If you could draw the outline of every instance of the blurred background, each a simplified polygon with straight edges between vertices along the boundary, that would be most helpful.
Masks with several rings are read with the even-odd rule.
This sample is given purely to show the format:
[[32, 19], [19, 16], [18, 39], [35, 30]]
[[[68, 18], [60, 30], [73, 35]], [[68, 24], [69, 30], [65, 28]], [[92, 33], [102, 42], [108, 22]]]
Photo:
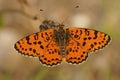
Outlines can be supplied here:
[[[120, 47], [119, 49], [120, 43], [120, 0], [0, 0], [0, 80], [120, 80]], [[106, 48], [95, 53], [93, 53], [89, 54], [89, 58], [87, 61], [80, 65], [72, 65], [64, 63], [58, 66], [54, 67], [48, 67], [44, 66], [40, 63], [38, 58], [28, 57], [19, 55], [17, 51], [14, 48], [14, 46], [15, 42], [24, 37], [28, 35], [39, 31], [39, 26], [43, 20], [47, 20], [46, 19], [52, 20], [56, 22], [62, 23], [67, 27], [83, 27], [90, 28], [107, 33], [108, 34], [112, 37], [112, 41], [111, 42]], [[38, 18], [37, 20], [35, 19]]]

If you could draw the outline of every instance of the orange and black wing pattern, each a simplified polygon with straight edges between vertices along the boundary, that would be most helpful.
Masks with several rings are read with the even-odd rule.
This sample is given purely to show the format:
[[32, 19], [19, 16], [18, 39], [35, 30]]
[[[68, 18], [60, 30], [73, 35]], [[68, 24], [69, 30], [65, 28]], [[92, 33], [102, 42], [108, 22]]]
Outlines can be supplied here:
[[49, 30], [42, 31], [34, 34], [32, 34], [16, 42], [14, 46], [17, 51], [22, 54], [25, 55], [36, 57], [39, 57], [40, 61], [44, 64], [49, 65], [47, 66], [51, 65], [49, 66], [58, 65], [56, 64], [61, 63], [62, 57], [61, 59], [60, 52], [60, 48], [55, 41], [53, 37], [54, 33], [54, 30], [53, 29], [49, 29]]
[[97, 50], [101, 49], [107, 45], [110, 41], [111, 40], [110, 36], [102, 32], [91, 29], [79, 28], [67, 28], [66, 30], [70, 31], [69, 32], [69, 41], [67, 46], [66, 47], [66, 53], [67, 51], [66, 55], [67, 53], [66, 57], [66, 61], [69, 63], [80, 63], [86, 60], [88, 56], [88, 53], [93, 52]]

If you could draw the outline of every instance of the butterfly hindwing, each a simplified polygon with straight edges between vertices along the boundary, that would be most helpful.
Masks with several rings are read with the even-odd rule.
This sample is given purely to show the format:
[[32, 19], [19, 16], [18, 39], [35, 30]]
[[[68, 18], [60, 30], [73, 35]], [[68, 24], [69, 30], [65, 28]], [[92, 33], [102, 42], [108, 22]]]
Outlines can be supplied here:
[[79, 43], [78, 43], [74, 40], [71, 38], [69, 39], [69, 43], [66, 47], [66, 57], [65, 57], [67, 62], [69, 63], [76, 64], [82, 63], [82, 62], [86, 60], [88, 56], [88, 52], [86, 50], [82, 49], [82, 48]]
[[45, 50], [43, 55], [39, 56], [40, 61], [44, 64], [51, 66], [57, 65], [57, 64], [61, 63], [62, 59], [60, 51], [60, 47], [58, 45], [55, 41], [56, 40], [52, 40], [47, 46], [47, 48]]

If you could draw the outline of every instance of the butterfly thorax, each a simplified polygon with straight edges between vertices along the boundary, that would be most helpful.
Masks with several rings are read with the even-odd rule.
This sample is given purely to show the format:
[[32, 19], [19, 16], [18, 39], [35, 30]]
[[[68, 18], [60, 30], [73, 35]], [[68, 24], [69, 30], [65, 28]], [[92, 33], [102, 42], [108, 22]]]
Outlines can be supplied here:
[[54, 31], [54, 34], [55, 32], [54, 37], [57, 43], [60, 47], [61, 51], [62, 55], [61, 53], [62, 57], [64, 57], [66, 52], [65, 53], [65, 49], [66, 45], [65, 47], [66, 43], [66, 39], [67, 41], [66, 36], [68, 36], [65, 30], [64, 28], [63, 30], [64, 25], [62, 24], [60, 24], [57, 30], [56, 28]]

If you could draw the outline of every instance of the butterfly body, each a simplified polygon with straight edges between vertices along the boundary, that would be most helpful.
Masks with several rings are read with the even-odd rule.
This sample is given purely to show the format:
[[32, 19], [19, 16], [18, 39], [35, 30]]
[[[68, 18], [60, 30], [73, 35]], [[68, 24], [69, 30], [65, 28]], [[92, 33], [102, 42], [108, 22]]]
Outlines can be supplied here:
[[106, 46], [109, 42], [111, 38], [110, 37], [110, 36], [102, 32], [91, 29], [81, 28], [64, 28], [64, 25], [62, 24], [56, 23], [52, 21], [46, 21], [48, 20], [44, 21], [42, 25], [40, 26], [41, 28], [40, 32], [35, 33], [28, 36], [22, 39], [15, 43], [15, 49], [22, 54], [30, 56], [30, 55], [34, 57], [39, 57], [39, 59], [42, 63], [47, 65], [52, 66], [56, 65], [62, 62], [63, 60], [69, 63], [76, 64], [77, 64], [81, 63], [87, 59], [88, 55], [88, 53], [101, 49]]

